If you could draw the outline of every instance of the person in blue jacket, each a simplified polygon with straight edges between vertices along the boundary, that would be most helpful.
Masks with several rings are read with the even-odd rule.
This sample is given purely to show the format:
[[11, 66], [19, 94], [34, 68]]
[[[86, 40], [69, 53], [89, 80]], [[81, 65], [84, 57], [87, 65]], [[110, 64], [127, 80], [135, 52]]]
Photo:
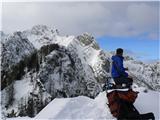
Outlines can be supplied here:
[[131, 79], [133, 78], [129, 77], [127, 72], [124, 71], [128, 70], [128, 68], [124, 68], [123, 63], [124, 58], [123, 55], [123, 50], [122, 48], [118, 48], [116, 51], [116, 55], [112, 56], [112, 67], [111, 74], [113, 78], [116, 85], [122, 85], [123, 83], [128, 85], [132, 85], [133, 80]]

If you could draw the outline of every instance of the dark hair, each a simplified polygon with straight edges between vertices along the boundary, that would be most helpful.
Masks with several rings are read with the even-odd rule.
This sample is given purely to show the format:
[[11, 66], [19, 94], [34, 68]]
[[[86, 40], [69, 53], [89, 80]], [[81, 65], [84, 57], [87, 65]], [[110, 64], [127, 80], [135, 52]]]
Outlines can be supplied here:
[[123, 49], [122, 48], [118, 48], [116, 51], [117, 56], [118, 55], [123, 54]]

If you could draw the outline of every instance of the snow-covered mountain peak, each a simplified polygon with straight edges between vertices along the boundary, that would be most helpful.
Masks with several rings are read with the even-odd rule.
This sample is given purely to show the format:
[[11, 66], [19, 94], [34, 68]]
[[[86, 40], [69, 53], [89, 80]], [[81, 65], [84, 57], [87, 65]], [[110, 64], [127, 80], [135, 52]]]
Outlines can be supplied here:
[[77, 39], [81, 42], [86, 46], [90, 46], [97, 50], [101, 49], [100, 48], [98, 44], [97, 45], [96, 41], [92, 35], [88, 33], [84, 33], [84, 34], [77, 36]]
[[36, 49], [40, 49], [43, 45], [47, 45], [55, 42], [55, 37], [59, 35], [59, 33], [58, 29], [49, 27], [45, 25], [36, 25], [32, 27], [33, 28], [22, 32], [24, 37], [25, 37], [33, 44]]
[[49, 34], [47, 35], [51, 34], [58, 35], [59, 34], [58, 29], [52, 28], [45, 25], [36, 25], [32, 27], [31, 32], [31, 33], [36, 35], [40, 35]]

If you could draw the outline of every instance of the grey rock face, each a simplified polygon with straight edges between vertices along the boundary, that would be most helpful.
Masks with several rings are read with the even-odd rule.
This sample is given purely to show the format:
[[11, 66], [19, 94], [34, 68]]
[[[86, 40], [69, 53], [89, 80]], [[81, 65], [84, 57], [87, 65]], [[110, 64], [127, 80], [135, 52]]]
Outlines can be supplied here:
[[99, 45], [95, 42], [94, 37], [86, 33], [85, 34], [77, 36], [77, 39], [81, 42], [86, 46], [90, 45], [92, 47], [97, 50], [101, 49], [100, 48]]
[[15, 32], [14, 34], [7, 37], [3, 40], [2, 41], [1, 48], [2, 46], [2, 59], [1, 57], [2, 62], [2, 66], [1, 70], [2, 76], [1, 75], [2, 85], [1, 89], [5, 88], [8, 85], [14, 80], [16, 79], [20, 79], [24, 73], [24, 69], [27, 65], [29, 61], [29, 57], [27, 56], [31, 56], [35, 51], [35, 48], [33, 46], [26, 38], [22, 38], [21, 33], [22, 32]]
[[[74, 55], [74, 59], [73, 57], [68, 50], [63, 47], [59, 47], [61, 46], [57, 47], [56, 48], [56, 49], [45, 55], [43, 63], [41, 66], [40, 70], [39, 77], [42, 83], [44, 83], [44, 85], [46, 89], [54, 98], [57, 97], [71, 97], [76, 96], [83, 95], [91, 97], [95, 97], [96, 93], [97, 95], [99, 90], [100, 92], [100, 88], [98, 89], [97, 90], [98, 85], [99, 84], [92, 80], [90, 81], [85, 80], [86, 77], [83, 66], [80, 59]], [[47, 45], [49, 46], [44, 46], [43, 50], [40, 50], [43, 55], [47, 49], [44, 48], [49, 48], [54, 45]], [[89, 85], [93, 87], [92, 89], [89, 89]]]
[[[2, 112], [5, 117], [26, 116], [34, 117], [34, 116], [53, 99], [57, 97], [72, 97], [81, 95], [88, 96], [94, 98], [101, 90], [100, 84], [98, 83], [93, 70], [91, 66], [87, 63], [84, 64], [84, 60], [82, 60], [82, 56], [76, 51], [78, 50], [76, 45], [70, 45], [67, 47], [58, 44], [54, 44], [55, 34], [56, 36], [58, 31], [53, 31], [45, 26], [35, 26], [29, 31], [20, 32], [16, 32], [12, 35], [7, 36], [3, 38], [2, 45], [2, 67], [1, 71], [2, 75], [2, 102], [3, 106], [2, 108]], [[41, 46], [39, 49], [36, 49], [34, 45], [30, 41], [36, 37], [36, 43], [40, 42]], [[22, 91], [23, 96], [17, 97], [20, 91], [20, 84], [24, 84], [25, 88], [29, 88]]]

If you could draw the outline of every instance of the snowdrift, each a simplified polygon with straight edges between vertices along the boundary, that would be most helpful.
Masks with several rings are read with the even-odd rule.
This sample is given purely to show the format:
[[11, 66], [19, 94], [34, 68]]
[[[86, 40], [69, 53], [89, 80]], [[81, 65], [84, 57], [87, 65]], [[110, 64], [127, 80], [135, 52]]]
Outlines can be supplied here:
[[[61, 98], [57, 98], [55, 99], [40, 112], [35, 118], [36, 119], [79, 119], [95, 119], [99, 120], [100, 119], [102, 120], [115, 119], [111, 114], [106, 103], [108, 103], [105, 92], [101, 92], [95, 99], [91, 99], [87, 97], [83, 96], [81, 96], [73, 98], [67, 98], [65, 99]], [[160, 108], [159, 101], [160, 94], [159, 92], [149, 91], [146, 93], [142, 92], [144, 91], [144, 88], [136, 88], [135, 90], [140, 92], [135, 102], [135, 106], [139, 111], [141, 113], [153, 112], [157, 120], [159, 119], [159, 106]]]
[[[74, 119], [80, 120], [84, 120], [88, 119], [93, 120], [110, 120], [108, 119], [117, 120], [111, 114], [108, 107], [106, 103], [108, 103], [105, 92], [101, 92], [95, 99], [87, 98], [89, 97], [82, 96], [71, 98], [57, 98], [53, 100], [34, 118], [25, 117], [11, 118], [6, 120], [15, 120], [19, 119], [28, 120], [55, 120], [59, 119], [64, 120], [69, 119], [76, 120]], [[141, 87], [133, 89], [140, 92], [137, 99], [136, 100], [134, 106], [138, 109], [140, 113], [153, 112], [155, 116], [156, 120], [160, 120], [159, 111], [160, 106], [159, 101], [160, 93], [158, 92], [152, 91], [144, 92], [145, 89]]]

